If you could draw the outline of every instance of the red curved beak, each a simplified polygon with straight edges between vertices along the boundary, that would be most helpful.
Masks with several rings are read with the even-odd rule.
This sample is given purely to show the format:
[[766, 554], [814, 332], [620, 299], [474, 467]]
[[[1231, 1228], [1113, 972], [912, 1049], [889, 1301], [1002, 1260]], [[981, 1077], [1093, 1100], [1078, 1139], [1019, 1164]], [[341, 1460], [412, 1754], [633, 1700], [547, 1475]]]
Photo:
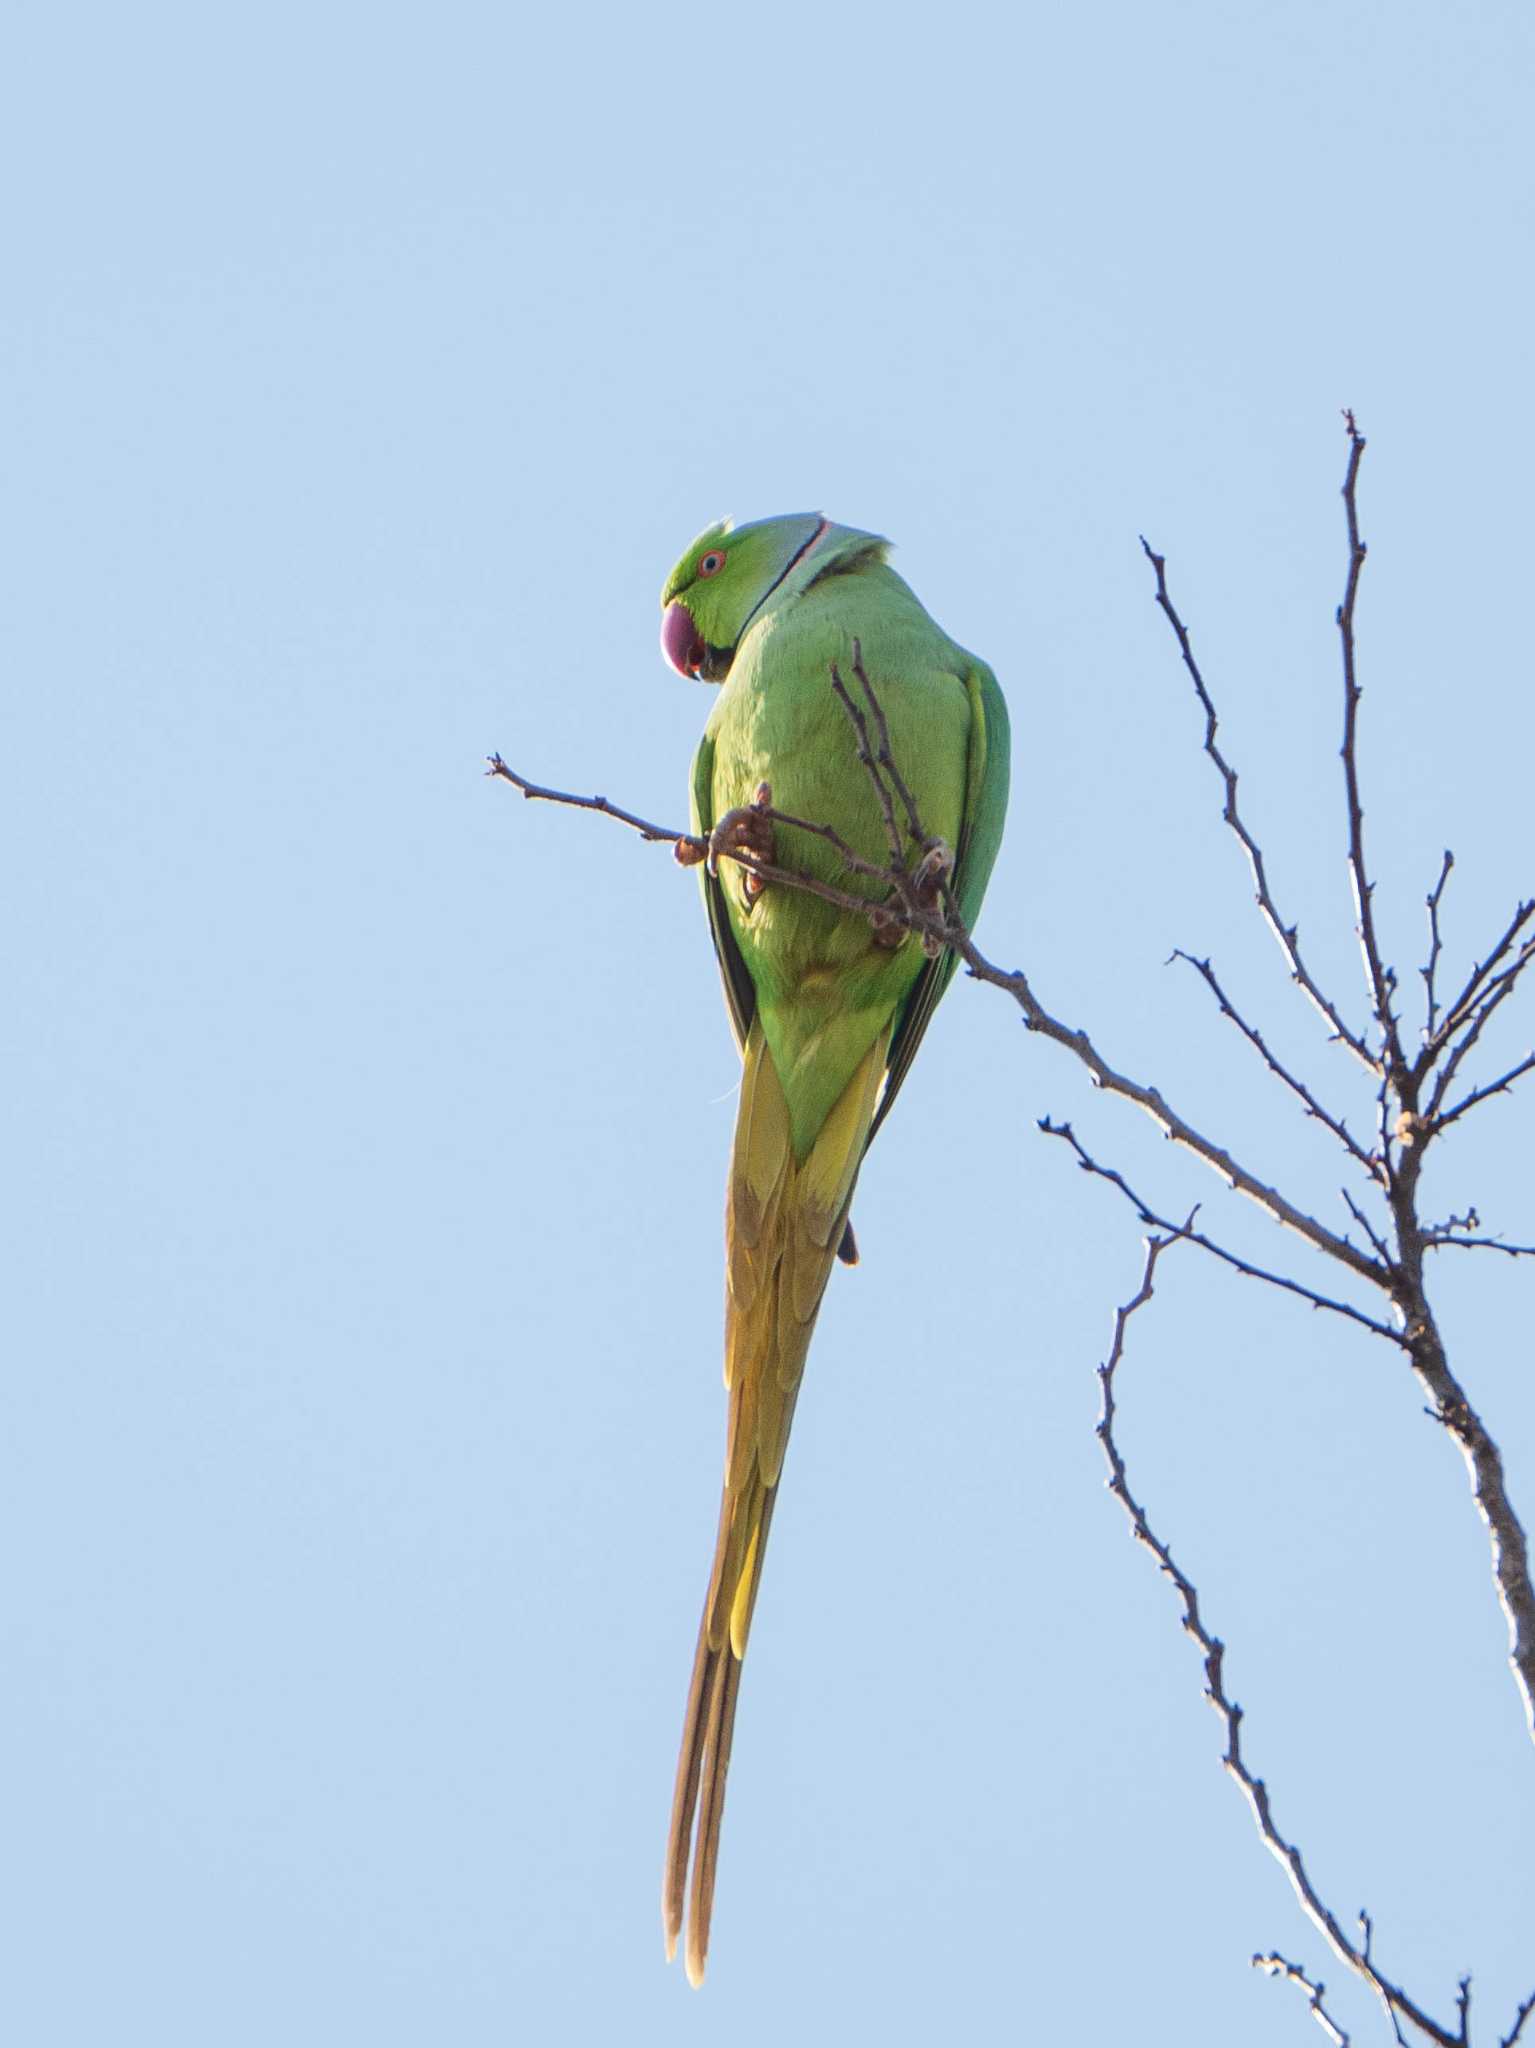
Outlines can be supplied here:
[[687, 676], [698, 676], [706, 655], [706, 646], [684, 604], [675, 600], [663, 614], [660, 635], [660, 643], [663, 656], [678, 673]]

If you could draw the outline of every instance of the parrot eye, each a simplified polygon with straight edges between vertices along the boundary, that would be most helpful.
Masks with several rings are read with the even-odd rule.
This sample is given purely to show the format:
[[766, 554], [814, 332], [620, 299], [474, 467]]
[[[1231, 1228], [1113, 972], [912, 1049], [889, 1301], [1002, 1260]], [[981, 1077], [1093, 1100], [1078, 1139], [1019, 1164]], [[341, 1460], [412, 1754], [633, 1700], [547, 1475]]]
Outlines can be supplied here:
[[699, 561], [697, 575], [701, 578], [711, 578], [722, 569], [725, 559], [724, 550], [712, 550]]

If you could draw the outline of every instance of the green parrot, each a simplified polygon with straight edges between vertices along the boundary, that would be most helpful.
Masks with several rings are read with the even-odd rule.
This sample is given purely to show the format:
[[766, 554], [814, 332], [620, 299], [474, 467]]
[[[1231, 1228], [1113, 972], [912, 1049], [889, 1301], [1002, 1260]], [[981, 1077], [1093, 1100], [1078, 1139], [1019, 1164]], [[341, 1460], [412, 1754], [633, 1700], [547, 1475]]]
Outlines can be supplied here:
[[668, 1959], [674, 1956], [687, 1905], [686, 1971], [696, 1986], [705, 1969], [721, 1821], [740, 1677], [782, 1463], [813, 1326], [834, 1259], [856, 1260], [848, 1214], [860, 1166], [956, 966], [954, 953], [926, 956], [920, 937], [756, 876], [725, 854], [733, 847], [879, 902], [884, 885], [848, 874], [826, 840], [764, 818], [763, 807], [833, 827], [865, 859], [890, 863], [884, 814], [830, 676], [834, 663], [858, 702], [855, 648], [888, 722], [892, 752], [968, 924], [973, 924], [1000, 844], [1009, 783], [1009, 719], [992, 671], [942, 632], [888, 561], [886, 540], [809, 513], [705, 530], [676, 565], [662, 592], [661, 650], [678, 672], [723, 685], [692, 764], [692, 831], [712, 844], [700, 878], [743, 1074], [726, 1194], [725, 1380], [729, 1404], [723, 1503], [686, 1712], [664, 1879], [663, 1914]]

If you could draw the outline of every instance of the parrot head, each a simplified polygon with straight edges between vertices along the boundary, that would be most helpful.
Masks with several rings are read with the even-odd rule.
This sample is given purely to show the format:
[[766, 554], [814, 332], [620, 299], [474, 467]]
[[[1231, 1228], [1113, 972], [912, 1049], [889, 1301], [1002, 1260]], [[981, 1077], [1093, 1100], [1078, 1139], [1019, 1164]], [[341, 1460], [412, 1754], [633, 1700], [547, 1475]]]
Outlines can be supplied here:
[[679, 673], [713, 682], [724, 680], [746, 628], [771, 595], [829, 534], [841, 533], [819, 514], [784, 515], [736, 527], [728, 519], [711, 526], [695, 540], [671, 573], [662, 592], [661, 648], [666, 659]]

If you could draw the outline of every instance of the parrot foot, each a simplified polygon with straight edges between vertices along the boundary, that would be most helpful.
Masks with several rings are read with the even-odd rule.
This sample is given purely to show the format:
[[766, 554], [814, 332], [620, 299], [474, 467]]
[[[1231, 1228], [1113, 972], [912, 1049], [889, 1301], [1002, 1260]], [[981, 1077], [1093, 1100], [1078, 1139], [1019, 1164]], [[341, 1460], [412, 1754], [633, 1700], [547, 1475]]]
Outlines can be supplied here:
[[930, 841], [914, 874], [914, 882], [920, 895], [930, 889], [934, 892], [934, 901], [941, 893], [941, 884], [952, 874], [955, 864], [954, 852], [941, 840], [935, 839]]
[[708, 847], [706, 842], [688, 837], [679, 837], [674, 844], [674, 857], [678, 864], [687, 867], [695, 866], [703, 862], [707, 856]]
[[[955, 865], [953, 852], [943, 841], [932, 840], [911, 876], [910, 895], [919, 911], [935, 914], [943, 909], [944, 890]], [[893, 890], [885, 905], [876, 907], [870, 915], [875, 945], [892, 951], [903, 943], [910, 929], [902, 920], [900, 912], [904, 905], [900, 894]], [[921, 936], [924, 954], [931, 959], [943, 951], [942, 941], [933, 933], [923, 932]]]
[[[908, 934], [908, 929], [893, 910], [883, 905], [879, 905], [870, 910], [869, 917], [874, 944], [882, 949], [894, 951], [903, 943]], [[898, 905], [899, 899], [893, 893], [886, 903]]]
[[[730, 810], [715, 825], [709, 836], [707, 855], [710, 874], [717, 874], [719, 858], [745, 853], [751, 859], [768, 864], [774, 863], [776, 851], [775, 829], [772, 819], [764, 814], [772, 808], [772, 789], [766, 781], [758, 785], [752, 804]], [[743, 889], [748, 902], [754, 902], [766, 885], [763, 877], [746, 868], [743, 872]]]
[[[923, 910], [941, 914], [944, 907], [944, 893], [955, 866], [955, 854], [943, 841], [935, 839], [929, 843], [914, 873], [913, 886], [918, 903]], [[930, 959], [937, 958], [944, 948], [942, 942], [933, 932], [923, 932], [922, 937], [923, 954]]]

